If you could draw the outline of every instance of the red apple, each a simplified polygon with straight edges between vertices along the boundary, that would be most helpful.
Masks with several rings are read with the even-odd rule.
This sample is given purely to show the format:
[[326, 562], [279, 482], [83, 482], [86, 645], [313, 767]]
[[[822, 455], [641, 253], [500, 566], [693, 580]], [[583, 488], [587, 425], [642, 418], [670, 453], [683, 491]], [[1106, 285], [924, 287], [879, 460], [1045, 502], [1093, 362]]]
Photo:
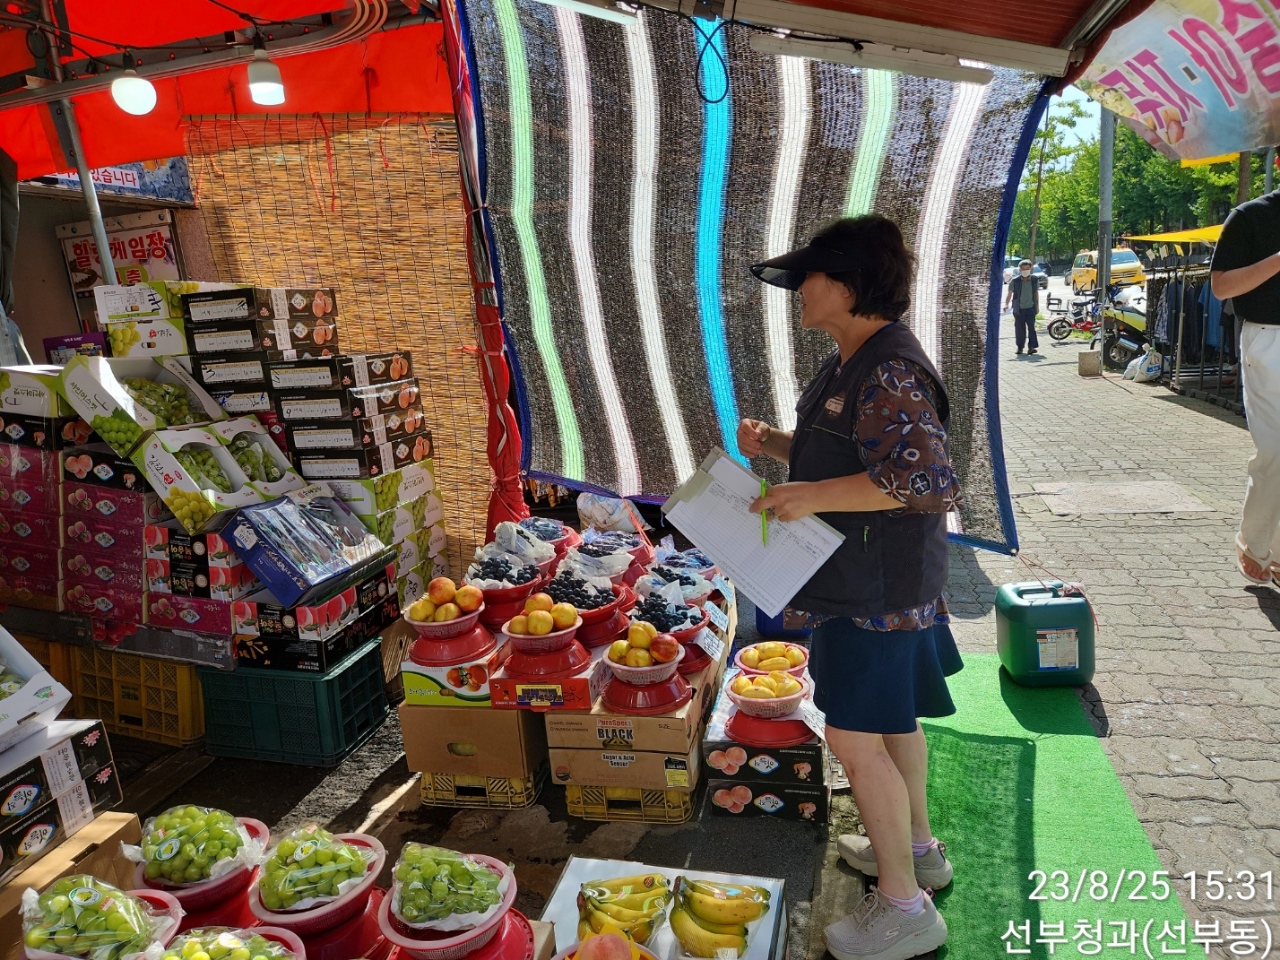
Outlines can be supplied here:
[[446, 577], [437, 577], [428, 582], [427, 591], [428, 598], [438, 606], [453, 602], [456, 595], [457, 589], [453, 581]]
[[670, 634], [661, 633], [653, 637], [650, 643], [650, 653], [654, 661], [660, 663], [666, 663], [677, 659], [680, 654], [680, 646], [677, 640]]

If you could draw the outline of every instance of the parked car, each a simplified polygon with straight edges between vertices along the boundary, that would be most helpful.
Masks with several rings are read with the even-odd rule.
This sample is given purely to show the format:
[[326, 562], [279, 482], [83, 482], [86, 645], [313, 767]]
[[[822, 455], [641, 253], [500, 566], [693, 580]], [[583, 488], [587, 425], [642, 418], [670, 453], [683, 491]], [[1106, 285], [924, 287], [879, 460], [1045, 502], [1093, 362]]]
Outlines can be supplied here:
[[1051, 277], [1053, 275], [1051, 265], [1046, 261], [1039, 261], [1034, 264], [1033, 272], [1042, 273], [1047, 277]]
[[[1023, 258], [1017, 257], [1006, 257], [1003, 273], [1003, 280], [1006, 286], [1018, 273], [1020, 264]], [[1040, 290], [1047, 288], [1048, 280], [1048, 272], [1040, 268], [1044, 265], [1038, 263], [1033, 269], [1033, 274]]]
[[[1145, 284], [1146, 278], [1141, 261], [1133, 250], [1126, 248], [1113, 248], [1111, 256], [1111, 283], [1120, 286]], [[1098, 251], [1080, 251], [1075, 260], [1071, 272], [1071, 284], [1073, 292], [1079, 294], [1094, 289], [1097, 285]]]

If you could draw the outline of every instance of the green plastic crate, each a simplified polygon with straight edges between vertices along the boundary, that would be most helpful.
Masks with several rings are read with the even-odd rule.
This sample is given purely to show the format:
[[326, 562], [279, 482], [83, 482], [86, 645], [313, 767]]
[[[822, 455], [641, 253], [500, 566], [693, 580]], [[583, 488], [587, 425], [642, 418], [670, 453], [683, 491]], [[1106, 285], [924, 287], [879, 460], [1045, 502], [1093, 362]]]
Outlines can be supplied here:
[[324, 675], [238, 666], [233, 672], [200, 667], [199, 673], [204, 695], [206, 748], [209, 755], [326, 767], [335, 766], [361, 745], [384, 723], [390, 709], [385, 695], [380, 638], [360, 648]]

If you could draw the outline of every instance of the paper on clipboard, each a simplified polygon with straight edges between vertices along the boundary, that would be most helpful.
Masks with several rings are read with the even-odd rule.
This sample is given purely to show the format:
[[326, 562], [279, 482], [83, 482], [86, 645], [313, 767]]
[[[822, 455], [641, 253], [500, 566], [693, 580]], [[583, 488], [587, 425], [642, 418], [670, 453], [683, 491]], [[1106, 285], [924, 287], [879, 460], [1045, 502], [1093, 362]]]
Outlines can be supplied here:
[[761, 478], [730, 458], [723, 450], [715, 447], [686, 483], [662, 506], [667, 518], [717, 565], [768, 617], [778, 616], [792, 598], [837, 549], [845, 537], [829, 525], [813, 516], [790, 522], [769, 519], [767, 545], [762, 542], [759, 515], [748, 512], [750, 504], [759, 496]]

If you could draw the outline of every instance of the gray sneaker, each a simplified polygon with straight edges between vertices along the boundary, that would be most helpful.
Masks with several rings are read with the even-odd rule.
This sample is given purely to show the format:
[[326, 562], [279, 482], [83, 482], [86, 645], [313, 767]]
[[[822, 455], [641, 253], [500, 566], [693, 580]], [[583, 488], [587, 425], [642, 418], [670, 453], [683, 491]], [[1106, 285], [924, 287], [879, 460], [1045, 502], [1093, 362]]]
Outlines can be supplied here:
[[[915, 877], [921, 888], [939, 890], [951, 883], [954, 871], [952, 865], [945, 855], [945, 844], [940, 842], [923, 857], [913, 857]], [[838, 851], [847, 864], [867, 876], [877, 877], [879, 872], [875, 854], [867, 837], [854, 834], [846, 834], [839, 837], [837, 843]]]
[[866, 896], [851, 915], [826, 927], [824, 933], [827, 949], [838, 960], [908, 960], [934, 951], [947, 940], [948, 932], [945, 922], [928, 896], [924, 896], [924, 911], [917, 916], [908, 916], [890, 901], [877, 889]]

